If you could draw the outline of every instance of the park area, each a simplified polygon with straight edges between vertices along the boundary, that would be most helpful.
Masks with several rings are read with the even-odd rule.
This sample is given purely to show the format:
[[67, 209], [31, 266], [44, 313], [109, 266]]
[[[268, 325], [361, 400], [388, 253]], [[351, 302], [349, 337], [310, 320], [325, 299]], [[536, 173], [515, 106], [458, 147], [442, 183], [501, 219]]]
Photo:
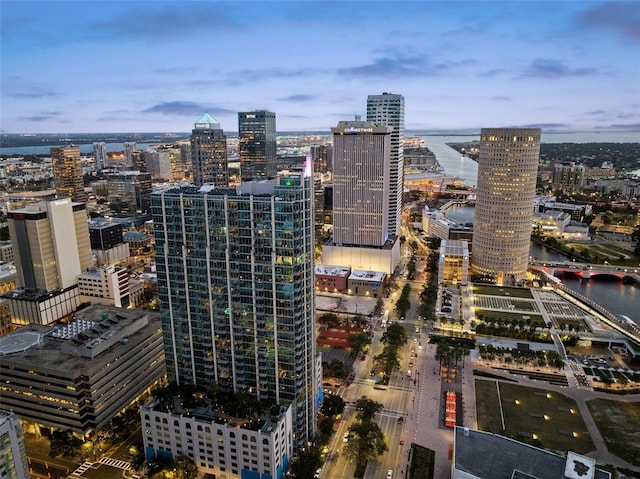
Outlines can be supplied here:
[[559, 393], [490, 380], [475, 380], [478, 429], [511, 437], [535, 446], [553, 450], [569, 450], [584, 454], [594, 450], [595, 446], [579, 413], [575, 401]]
[[633, 465], [640, 466], [640, 403], [602, 399], [593, 399], [586, 403], [609, 451]]

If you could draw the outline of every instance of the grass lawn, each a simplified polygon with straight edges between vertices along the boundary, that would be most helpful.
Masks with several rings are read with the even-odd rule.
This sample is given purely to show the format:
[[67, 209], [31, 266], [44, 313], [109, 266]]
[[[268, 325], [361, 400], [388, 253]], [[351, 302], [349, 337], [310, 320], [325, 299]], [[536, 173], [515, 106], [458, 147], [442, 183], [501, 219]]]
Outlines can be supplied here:
[[496, 381], [486, 380], [481, 380], [475, 379], [476, 403], [478, 426], [479, 430], [487, 431], [499, 434], [503, 434], [500, 413]]
[[[583, 420], [579, 414], [575, 401], [559, 393], [500, 382], [499, 388], [506, 429], [503, 434], [531, 444], [554, 450], [570, 450], [580, 453], [586, 453], [594, 450], [595, 448]], [[501, 433], [500, 413], [495, 382], [477, 380], [476, 385], [476, 401], [479, 429]]]
[[473, 293], [480, 295], [507, 296], [520, 298], [533, 299], [533, 295], [528, 288], [515, 288], [494, 286], [484, 285], [473, 285]]
[[588, 407], [610, 452], [632, 464], [640, 467], [640, 402], [633, 403], [604, 399], [594, 399], [587, 402]]

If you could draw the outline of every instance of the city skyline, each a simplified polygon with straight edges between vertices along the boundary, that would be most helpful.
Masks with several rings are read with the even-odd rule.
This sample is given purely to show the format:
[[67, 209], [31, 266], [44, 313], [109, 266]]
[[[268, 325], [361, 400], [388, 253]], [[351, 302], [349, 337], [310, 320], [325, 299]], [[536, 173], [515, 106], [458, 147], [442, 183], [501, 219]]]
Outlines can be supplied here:
[[279, 131], [326, 130], [343, 120], [366, 114], [366, 95], [392, 91], [406, 98], [406, 129], [461, 129], [494, 126], [540, 127], [546, 130], [640, 130], [640, 12], [629, 2], [269, 2], [1, 2], [2, 118], [0, 129], [6, 133], [164, 131], [188, 131], [196, 118], [207, 112], [217, 119], [225, 131], [235, 129], [238, 112], [265, 109], [276, 112]]

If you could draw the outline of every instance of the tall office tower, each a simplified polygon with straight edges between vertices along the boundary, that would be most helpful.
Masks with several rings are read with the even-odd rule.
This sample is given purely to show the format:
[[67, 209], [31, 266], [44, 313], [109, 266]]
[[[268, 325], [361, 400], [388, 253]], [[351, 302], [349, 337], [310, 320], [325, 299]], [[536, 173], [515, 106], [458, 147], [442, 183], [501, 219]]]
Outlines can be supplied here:
[[133, 153], [138, 151], [136, 142], [125, 142], [124, 147], [125, 165], [128, 167], [134, 167], [134, 162]]
[[206, 112], [194, 125], [190, 139], [193, 174], [193, 180], [196, 185], [200, 186], [206, 183], [210, 183], [216, 186], [228, 186], [229, 182], [229, 178], [227, 160], [227, 146], [226, 137], [218, 122]]
[[171, 170], [170, 155], [168, 151], [159, 149], [149, 149], [144, 152], [144, 156], [146, 165], [145, 171], [151, 174], [152, 181], [169, 181], [171, 177]]
[[108, 166], [108, 160], [106, 144], [105, 142], [94, 142], [93, 145], [94, 158], [95, 164], [95, 168], [96, 172], [101, 172], [104, 168]]
[[133, 171], [147, 172], [147, 169], [145, 155], [143, 151], [135, 151], [131, 153], [132, 162], [131, 169]]
[[8, 411], [0, 410], [0, 477], [4, 478], [31, 479], [23, 432], [21, 423], [19, 418], [15, 413]]
[[121, 212], [129, 213], [133, 215], [138, 214], [146, 214], [150, 213], [151, 196], [152, 190], [152, 181], [151, 174], [138, 171], [123, 171], [117, 174], [107, 176], [108, 199], [115, 205], [112, 207]]
[[400, 237], [400, 223], [404, 185], [404, 156], [403, 152], [404, 132], [404, 120], [405, 114], [404, 97], [399, 94], [385, 93], [381, 95], [369, 95], [367, 101], [367, 121], [373, 122], [377, 125], [386, 125], [392, 127], [391, 138], [390, 171], [389, 196], [389, 234]]
[[161, 308], [168, 378], [180, 384], [193, 384], [209, 387], [214, 384], [224, 390], [247, 391], [261, 399], [275, 400], [279, 405], [292, 406], [296, 445], [312, 439], [316, 429], [316, 403], [318, 392], [318, 367], [315, 343], [313, 189], [312, 178], [292, 175], [265, 182], [247, 182], [235, 188], [183, 187], [151, 195], [155, 234], [158, 292]]
[[122, 225], [116, 222], [112, 222], [102, 219], [89, 222], [89, 231], [92, 254], [96, 257], [97, 266], [112, 266], [121, 263], [129, 258], [129, 245], [123, 241], [123, 236]]
[[338, 246], [365, 246], [382, 247], [389, 238], [390, 153], [392, 127], [383, 125], [377, 127], [373, 122], [355, 121], [340, 121], [337, 127], [332, 128], [334, 149], [333, 194], [333, 243]]
[[499, 284], [511, 284], [524, 278], [527, 272], [539, 157], [541, 130], [536, 128], [486, 128], [481, 130], [476, 203], [471, 264], [472, 273], [493, 279]]
[[19, 287], [24, 289], [2, 295], [9, 300], [15, 325], [31, 323], [48, 324], [74, 311], [78, 305], [77, 294], [77, 275], [93, 266], [85, 203], [72, 203], [69, 197], [32, 204], [22, 209], [13, 211], [8, 214], [8, 223], [10, 238], [16, 247], [14, 251]]
[[54, 183], [56, 190], [56, 194], [58, 198], [70, 197], [73, 201], [81, 202], [86, 200], [84, 189], [83, 173], [80, 158], [80, 150], [78, 146], [70, 146], [68, 147], [54, 147], [50, 148], [50, 153], [52, 160], [52, 166]]
[[277, 174], [276, 129], [275, 113], [264, 110], [238, 113], [239, 125], [239, 148], [241, 175], [242, 182], [272, 178]]
[[331, 145], [311, 145], [310, 150], [311, 159], [313, 163], [314, 172], [324, 173], [332, 170], [332, 158], [333, 150]]

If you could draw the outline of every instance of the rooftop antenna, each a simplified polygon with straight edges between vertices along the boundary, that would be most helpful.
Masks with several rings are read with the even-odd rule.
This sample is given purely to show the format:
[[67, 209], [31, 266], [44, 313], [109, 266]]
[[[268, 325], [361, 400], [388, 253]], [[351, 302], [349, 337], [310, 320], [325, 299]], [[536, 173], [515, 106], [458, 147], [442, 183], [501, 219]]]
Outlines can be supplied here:
[[356, 114], [354, 115], [355, 117], [355, 121], [361, 121], [361, 115]]

